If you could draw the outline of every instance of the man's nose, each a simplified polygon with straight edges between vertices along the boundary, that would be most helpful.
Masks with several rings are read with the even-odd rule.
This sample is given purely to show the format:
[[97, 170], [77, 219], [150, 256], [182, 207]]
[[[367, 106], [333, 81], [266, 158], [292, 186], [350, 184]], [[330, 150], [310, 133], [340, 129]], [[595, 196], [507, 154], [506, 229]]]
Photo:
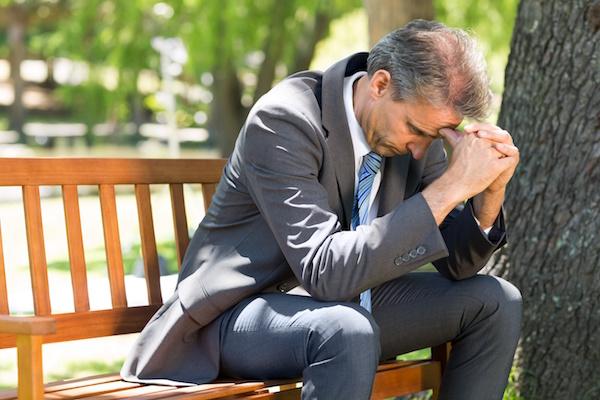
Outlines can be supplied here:
[[425, 146], [414, 144], [410, 144], [407, 146], [411, 155], [414, 159], [418, 160], [422, 158], [425, 152], [426, 148]]

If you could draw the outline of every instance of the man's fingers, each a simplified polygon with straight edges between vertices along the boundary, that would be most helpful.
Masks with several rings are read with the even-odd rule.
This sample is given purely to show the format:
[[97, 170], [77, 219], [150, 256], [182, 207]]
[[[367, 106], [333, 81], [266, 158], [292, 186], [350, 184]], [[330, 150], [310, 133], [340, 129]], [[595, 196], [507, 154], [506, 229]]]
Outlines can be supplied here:
[[439, 130], [440, 135], [449, 143], [452, 148], [454, 148], [458, 142], [459, 142], [461, 137], [461, 133], [449, 128], [443, 128]]
[[512, 144], [513, 143], [511, 135], [506, 131], [496, 128], [496, 130], [479, 130], [475, 133], [478, 137], [489, 140], [495, 142]]
[[484, 130], [491, 131], [498, 130], [502, 129], [497, 126], [490, 123], [482, 122], [475, 122], [467, 124], [463, 127], [466, 132], [473, 133], [477, 131]]
[[510, 157], [518, 156], [519, 154], [519, 149], [515, 146], [511, 144], [501, 143], [495, 143], [491, 146], [497, 150], [497, 151], [505, 156]]

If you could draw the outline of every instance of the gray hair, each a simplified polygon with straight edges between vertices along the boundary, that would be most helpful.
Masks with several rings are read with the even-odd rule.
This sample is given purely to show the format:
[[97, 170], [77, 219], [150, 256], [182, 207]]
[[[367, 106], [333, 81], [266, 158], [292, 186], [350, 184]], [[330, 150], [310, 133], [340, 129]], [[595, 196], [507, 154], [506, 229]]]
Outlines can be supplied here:
[[386, 70], [391, 74], [394, 101], [424, 99], [437, 106], [450, 106], [461, 115], [479, 119], [483, 118], [487, 115], [491, 100], [491, 95], [485, 60], [475, 40], [462, 30], [448, 27], [438, 22], [421, 20], [413, 20], [405, 26], [386, 35], [372, 48], [367, 61], [367, 70], [370, 78], [378, 70]]

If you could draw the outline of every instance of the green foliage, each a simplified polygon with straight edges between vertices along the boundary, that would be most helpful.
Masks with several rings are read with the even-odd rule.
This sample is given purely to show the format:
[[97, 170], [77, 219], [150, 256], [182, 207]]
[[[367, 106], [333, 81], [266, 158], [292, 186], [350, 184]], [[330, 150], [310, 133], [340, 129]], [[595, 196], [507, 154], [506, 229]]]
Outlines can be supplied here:
[[406, 361], [413, 360], [426, 359], [431, 357], [431, 349], [429, 348], [425, 348], [427, 349], [423, 349], [417, 350], [412, 352], [397, 356], [396, 358], [397, 360]]
[[498, 94], [502, 93], [504, 71], [510, 47], [510, 42], [519, 0], [434, 0], [436, 18], [447, 25], [469, 30], [479, 39], [487, 58], [490, 75], [497, 78], [492, 80], [492, 89]]
[[[317, 12], [325, 12], [334, 18], [361, 5], [360, 0], [291, 0], [281, 3], [277, 0], [173, 0], [163, 3], [153, 0], [71, 0], [64, 3], [69, 13], [55, 23], [54, 29], [36, 32], [31, 38], [30, 45], [32, 51], [47, 59], [59, 57], [85, 61], [91, 65], [90, 78], [84, 85], [63, 87], [59, 93], [62, 100], [88, 123], [104, 120], [126, 120], [131, 118], [131, 99], [137, 95], [137, 78], [140, 71], [146, 69], [159, 72], [159, 56], [151, 45], [151, 39], [156, 36], [181, 37], [190, 56], [180, 80], [197, 85], [202, 74], [213, 71], [225, 62], [230, 62], [239, 73], [248, 72], [255, 74], [260, 66], [260, 57], [251, 57], [262, 50], [271, 32], [278, 30], [285, 37], [284, 48], [277, 62], [291, 67], [299, 44], [311, 19]], [[113, 67], [118, 70], [118, 83], [115, 88], [108, 88], [102, 83], [99, 69]], [[273, 8], [282, 5], [286, 8], [283, 18], [277, 20], [273, 15]], [[199, 104], [183, 104], [190, 114], [203, 106]]]

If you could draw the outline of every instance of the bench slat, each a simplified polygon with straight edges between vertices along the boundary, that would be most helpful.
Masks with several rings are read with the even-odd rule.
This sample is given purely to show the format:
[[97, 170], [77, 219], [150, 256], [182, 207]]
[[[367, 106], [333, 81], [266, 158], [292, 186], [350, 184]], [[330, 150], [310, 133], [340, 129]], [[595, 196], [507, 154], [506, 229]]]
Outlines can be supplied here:
[[167, 392], [171, 390], [171, 388], [166, 386], [158, 386], [154, 385], [152, 386], [143, 386], [135, 388], [123, 390], [115, 393], [116, 392], [109, 393], [104, 395], [94, 396], [94, 400], [114, 400], [115, 398], [132, 400], [133, 399], [139, 398], [143, 399], [152, 394], [161, 394]]
[[[56, 321], [56, 333], [44, 337], [44, 343], [58, 342], [108, 336], [140, 332], [146, 324], [159, 308], [159, 305], [144, 306], [121, 308], [83, 312], [59, 314], [51, 315]], [[0, 348], [4, 348], [15, 347], [15, 334], [0, 334]]]
[[48, 400], [58, 400], [77, 399], [105, 394], [109, 393], [118, 392], [125, 389], [140, 387], [140, 384], [122, 381], [116, 381], [112, 382], [108, 382], [82, 387], [63, 390], [46, 393], [44, 397]]
[[143, 396], [138, 398], [146, 400], [154, 399], [201, 400], [221, 399], [225, 397], [232, 396], [244, 393], [250, 393], [264, 387], [264, 383], [260, 382], [241, 382], [243, 383], [227, 384], [213, 384], [215, 383], [174, 389], [172, 391], [164, 392], [147, 396]]
[[141, 240], [142, 256], [144, 267], [145, 279], [147, 287], [149, 304], [162, 304], [162, 299], [160, 285], [160, 279], [159, 262], [157, 252], [152, 212], [150, 190], [149, 185], [145, 184], [138, 184], [134, 186], [137, 205], [140, 233]]
[[212, 200], [212, 198], [216, 190], [216, 184], [204, 183], [206, 184], [202, 184], [202, 189], [204, 205], [205, 212], [207, 211], [209, 207]]
[[0, 222], [0, 314], [9, 314], [8, 295], [7, 290], [5, 269], [5, 265], [3, 251], [2, 231]]
[[173, 218], [178, 264], [180, 270], [182, 261], [189, 243], [189, 237], [187, 225], [187, 221], [183, 188], [183, 184], [169, 184], [171, 198]]
[[203, 159], [134, 159], [106, 158], [63, 158], [59, 159], [43, 158], [0, 158], [0, 186], [43, 185], [54, 185], [75, 184], [86, 185], [109, 184], [124, 184], [145, 183], [149, 184], [192, 183], [215, 183], [219, 181], [222, 169], [226, 161], [222, 159], [209, 160]]
[[278, 392], [269, 392], [253, 394], [244, 395], [233, 397], [228, 397], [222, 400], [236, 400], [240, 399], [249, 400], [300, 400], [301, 394], [301, 388], [291, 388], [286, 390]]
[[25, 185], [23, 188], [23, 201], [25, 213], [25, 218], [29, 260], [30, 266], [31, 282], [33, 289], [33, 297], [35, 314], [39, 316], [49, 315], [51, 311], [49, 292], [47, 268], [43, 231], [39, 187], [35, 186]]
[[426, 361], [411, 365], [379, 371], [375, 377], [371, 398], [372, 400], [384, 399], [395, 396], [401, 396], [429, 389], [437, 389], [441, 383], [441, 370], [439, 362], [431, 361]]
[[74, 299], [74, 307], [75, 311], [86, 311], [90, 310], [86, 266], [83, 243], [78, 193], [76, 185], [63, 185], [62, 189], [66, 228], [72, 286]]
[[127, 302], [125, 288], [122, 252], [118, 227], [118, 223], [114, 185], [103, 185], [99, 185], [100, 193], [100, 200], [105, 242], [105, 248], [107, 260], [108, 274], [110, 284], [111, 298], [113, 307], [127, 307]]
[[120, 374], [114, 373], [106, 373], [108, 374], [96, 375], [96, 376], [58, 381], [47, 384], [45, 388], [45, 392], [49, 393], [62, 390], [77, 388], [82, 387], [99, 384], [101, 383], [112, 382], [121, 380]]

